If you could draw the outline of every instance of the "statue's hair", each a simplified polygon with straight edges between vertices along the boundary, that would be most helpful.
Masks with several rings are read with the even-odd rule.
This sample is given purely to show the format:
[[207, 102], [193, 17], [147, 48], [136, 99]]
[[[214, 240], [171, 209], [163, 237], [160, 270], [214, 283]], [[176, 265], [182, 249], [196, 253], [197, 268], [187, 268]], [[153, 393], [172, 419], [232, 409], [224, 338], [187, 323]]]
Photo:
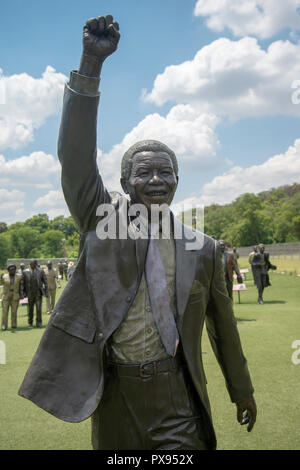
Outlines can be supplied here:
[[161, 152], [166, 152], [170, 157], [172, 161], [175, 174], [178, 175], [178, 164], [176, 156], [174, 152], [166, 145], [158, 141], [154, 140], [144, 140], [138, 142], [133, 145], [127, 150], [123, 156], [121, 164], [121, 177], [126, 180], [128, 180], [130, 176], [131, 172], [132, 164], [132, 160], [135, 154], [139, 152], [149, 151], [156, 152], [160, 151]]

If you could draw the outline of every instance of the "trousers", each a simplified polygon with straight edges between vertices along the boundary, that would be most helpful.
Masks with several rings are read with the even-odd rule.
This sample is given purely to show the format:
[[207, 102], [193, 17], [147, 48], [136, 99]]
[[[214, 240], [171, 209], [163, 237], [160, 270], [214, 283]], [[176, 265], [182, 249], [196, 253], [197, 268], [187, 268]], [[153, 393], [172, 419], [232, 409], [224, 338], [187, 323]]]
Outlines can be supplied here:
[[[196, 407], [188, 386], [186, 378], [187, 370], [180, 365], [149, 376], [134, 376], [130, 370], [130, 366], [110, 366], [107, 376], [103, 396], [98, 407], [92, 416], [92, 444], [94, 450], [161, 450], [166, 449], [197, 450], [204, 450], [208, 449], [203, 418]], [[157, 361], [156, 364], [162, 363], [166, 361]]]
[[254, 278], [254, 282], [256, 286], [258, 291], [258, 295], [259, 299], [262, 299], [263, 292], [265, 287], [269, 286], [269, 282], [267, 282], [267, 273], [259, 269], [255, 269], [254, 267], [253, 274]]
[[32, 325], [33, 321], [34, 311], [34, 305], [36, 305], [36, 322], [37, 326], [41, 326], [42, 322], [42, 296], [40, 295], [34, 295], [36, 296], [32, 296], [28, 297], [28, 325]]
[[55, 304], [56, 292], [56, 288], [52, 289], [49, 288], [48, 291], [48, 297], [46, 297], [46, 303], [47, 313], [51, 313], [53, 311]]
[[1, 325], [3, 330], [8, 328], [8, 322], [9, 308], [11, 308], [11, 324], [12, 328], [16, 328], [17, 326], [17, 312], [19, 304], [19, 300], [14, 300], [13, 295], [13, 293], [10, 293], [7, 299], [3, 299], [2, 302], [2, 320]]

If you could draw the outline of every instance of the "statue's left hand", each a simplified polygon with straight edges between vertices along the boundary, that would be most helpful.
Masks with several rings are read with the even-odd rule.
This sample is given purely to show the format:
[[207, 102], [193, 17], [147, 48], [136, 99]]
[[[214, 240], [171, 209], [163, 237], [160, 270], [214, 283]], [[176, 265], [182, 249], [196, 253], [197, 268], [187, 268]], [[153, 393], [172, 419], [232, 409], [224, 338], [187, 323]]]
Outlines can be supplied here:
[[248, 433], [252, 430], [256, 420], [257, 410], [255, 401], [253, 396], [251, 396], [246, 399], [236, 403], [237, 409], [237, 419], [238, 421], [241, 425], [248, 424], [247, 429]]

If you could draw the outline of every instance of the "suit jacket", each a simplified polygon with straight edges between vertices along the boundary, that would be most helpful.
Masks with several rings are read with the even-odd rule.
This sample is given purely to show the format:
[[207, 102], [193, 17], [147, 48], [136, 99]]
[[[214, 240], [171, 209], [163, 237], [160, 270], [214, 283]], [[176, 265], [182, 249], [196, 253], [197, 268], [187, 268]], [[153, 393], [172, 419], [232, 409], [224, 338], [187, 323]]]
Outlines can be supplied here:
[[[42, 269], [38, 267], [36, 269], [37, 280], [38, 286], [38, 291], [39, 295], [48, 297], [48, 283], [46, 275], [43, 269]], [[29, 269], [25, 269], [23, 273], [24, 279], [24, 290], [27, 297], [30, 297], [30, 286], [31, 272]]]
[[[108, 339], [123, 320], [135, 297], [144, 268], [149, 240], [131, 239], [100, 240], [96, 235], [97, 220], [96, 211], [99, 203], [111, 202], [122, 224], [122, 209], [128, 200], [117, 193], [109, 194], [104, 187], [96, 164], [96, 122], [99, 97], [74, 92], [67, 86], [65, 91], [64, 104], [59, 142], [59, 156], [62, 166], [62, 185], [69, 208], [81, 232], [81, 249], [75, 271], [56, 305], [37, 351], [22, 383], [19, 394], [31, 400], [45, 410], [66, 421], [78, 422], [90, 417], [99, 404], [103, 393], [105, 377], [105, 346]], [[191, 229], [187, 229], [182, 239], [175, 239], [177, 324], [191, 380], [197, 393], [197, 399], [204, 411], [211, 447], [215, 446], [215, 439], [206, 387], [206, 380], [202, 362], [201, 339], [205, 321], [212, 346], [223, 372], [232, 402], [243, 400], [254, 392], [240, 341], [231, 301], [227, 294], [222, 263], [218, 247], [213, 239], [202, 234], [204, 248], [186, 251], [187, 235], [191, 236]], [[181, 230], [183, 225], [174, 217], [174, 229]]]
[[[13, 300], [18, 301], [20, 297], [23, 297], [23, 275], [18, 273], [15, 274], [15, 275], [13, 287]], [[10, 294], [10, 277], [8, 273], [7, 273], [2, 276], [1, 283], [3, 286], [3, 295], [2, 300], [8, 300], [8, 298]]]
[[268, 252], [264, 252], [264, 260], [265, 258], [266, 268], [268, 272], [270, 269], [275, 270], [277, 269], [277, 267], [271, 263], [269, 258], [269, 254]]
[[50, 271], [47, 267], [44, 271], [47, 279], [48, 285], [48, 291], [49, 289], [53, 290], [56, 289], [57, 285], [56, 287], [57, 272], [55, 268], [51, 268]]

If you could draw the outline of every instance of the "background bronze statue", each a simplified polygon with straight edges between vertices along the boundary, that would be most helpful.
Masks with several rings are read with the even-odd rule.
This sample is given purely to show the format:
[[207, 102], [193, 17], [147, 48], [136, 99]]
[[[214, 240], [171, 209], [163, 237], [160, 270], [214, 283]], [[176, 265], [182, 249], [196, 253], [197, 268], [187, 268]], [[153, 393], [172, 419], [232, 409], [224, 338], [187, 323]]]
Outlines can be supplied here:
[[48, 297], [48, 285], [47, 278], [43, 270], [38, 267], [37, 260], [30, 260], [30, 269], [23, 271], [24, 279], [24, 288], [26, 295], [28, 298], [28, 325], [31, 326], [33, 325], [34, 313], [34, 305], [36, 308], [36, 326], [41, 329], [42, 325], [42, 296]]
[[48, 297], [46, 297], [46, 300], [47, 314], [51, 314], [53, 310], [55, 305], [56, 296], [57, 280], [58, 282], [59, 289], [61, 286], [58, 278], [57, 271], [53, 266], [51, 261], [49, 260], [47, 263], [47, 267], [45, 270], [45, 272], [48, 284]]
[[271, 286], [268, 273], [269, 269], [276, 270], [277, 266], [271, 264], [269, 257], [269, 253], [265, 252], [265, 248], [264, 244], [259, 244], [257, 251], [253, 256], [251, 261], [251, 265], [254, 281], [258, 291], [258, 302], [263, 305], [263, 293], [265, 288]]
[[[103, 184], [96, 162], [97, 151], [96, 132], [100, 74], [104, 60], [117, 49], [120, 36], [118, 23], [109, 15], [86, 21], [83, 34], [83, 52], [78, 73], [73, 71], [66, 87], [58, 147], [59, 158], [62, 166], [62, 186], [67, 203], [81, 233], [81, 249], [75, 271], [56, 305], [38, 349], [18, 393], [64, 421], [78, 422], [92, 416], [92, 441], [94, 449], [187, 449], [214, 449], [216, 444], [202, 362], [201, 337], [205, 320], [212, 347], [223, 371], [231, 401], [237, 404], [237, 420], [251, 431], [256, 420], [256, 409], [251, 381], [232, 309], [232, 302], [227, 293], [219, 247], [211, 237], [202, 235], [203, 247], [192, 251], [186, 249], [186, 239], [196, 236], [171, 214], [173, 236], [163, 239], [164, 227], [158, 228], [159, 239], [140, 238], [140, 230], [148, 220], [138, 222], [128, 212], [133, 203], [142, 203], [146, 210], [146, 220], [154, 204], [170, 204], [178, 184], [178, 164], [174, 152], [160, 142], [149, 140], [136, 143], [123, 156], [121, 171], [121, 184], [130, 201], [119, 193], [109, 193]], [[120, 232], [127, 230], [131, 237], [99, 240], [96, 231], [100, 219], [97, 210], [104, 202], [113, 208]], [[181, 239], [173, 237], [179, 231], [183, 234]]]
[[5, 331], [8, 327], [8, 323], [9, 309], [11, 312], [11, 325], [12, 329], [17, 329], [17, 314], [19, 303], [20, 298], [24, 297], [23, 275], [16, 272], [16, 265], [12, 264], [7, 267], [8, 273], [3, 275], [1, 279], [1, 284], [3, 285], [2, 306], [2, 316], [1, 329]]
[[233, 252], [230, 252], [226, 247], [226, 243], [224, 240], [220, 240], [219, 244], [220, 246], [222, 256], [222, 260], [224, 271], [226, 285], [229, 297], [232, 299], [233, 295], [233, 272], [235, 272], [237, 276], [238, 283], [242, 283], [243, 279], [239, 270], [238, 265]]

